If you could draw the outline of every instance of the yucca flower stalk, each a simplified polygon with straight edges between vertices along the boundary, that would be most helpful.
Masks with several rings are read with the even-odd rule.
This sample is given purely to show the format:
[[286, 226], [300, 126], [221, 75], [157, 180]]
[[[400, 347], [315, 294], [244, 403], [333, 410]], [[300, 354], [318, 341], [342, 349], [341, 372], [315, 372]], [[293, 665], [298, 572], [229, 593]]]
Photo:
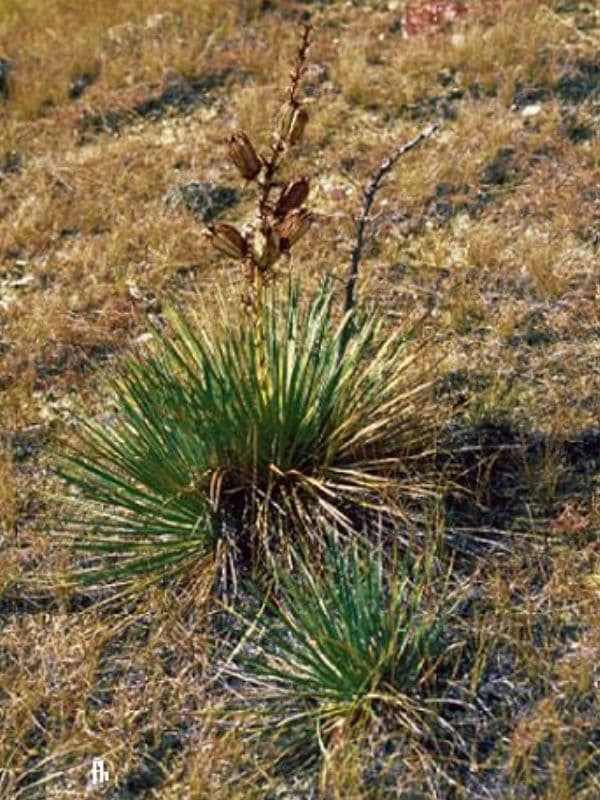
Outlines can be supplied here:
[[[308, 112], [298, 96], [301, 80], [305, 71], [312, 27], [306, 22], [302, 29], [302, 38], [290, 79], [287, 97], [274, 130], [270, 152], [264, 156], [258, 154], [248, 134], [242, 130], [234, 132], [229, 139], [228, 146], [229, 158], [243, 179], [256, 184], [256, 222], [243, 233], [230, 223], [217, 223], [207, 228], [206, 236], [217, 250], [241, 263], [247, 283], [247, 289], [242, 299], [243, 304], [253, 320], [257, 352], [263, 353], [264, 332], [261, 326], [264, 290], [276, 277], [275, 266], [282, 256], [289, 258], [292, 247], [308, 231], [315, 217], [303, 204], [308, 197], [310, 189], [309, 179], [304, 175], [282, 186], [278, 178], [278, 171], [285, 155], [301, 141], [308, 119]], [[279, 197], [273, 201], [272, 194], [279, 189]], [[260, 388], [264, 392], [264, 381], [260, 381]], [[261, 371], [263, 378], [265, 370], [263, 364]]]

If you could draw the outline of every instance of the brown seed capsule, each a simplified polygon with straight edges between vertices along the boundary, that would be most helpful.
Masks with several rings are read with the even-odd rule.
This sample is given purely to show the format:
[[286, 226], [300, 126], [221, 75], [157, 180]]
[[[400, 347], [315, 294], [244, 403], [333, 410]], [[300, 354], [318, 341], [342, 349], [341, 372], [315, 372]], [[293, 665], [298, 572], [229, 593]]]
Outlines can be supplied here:
[[279, 119], [279, 130], [282, 139], [286, 140], [288, 138], [296, 109], [288, 103], [286, 103], [281, 111]]
[[256, 231], [254, 235], [252, 253], [254, 261], [260, 270], [267, 270], [276, 262], [280, 255], [280, 236], [278, 232], [269, 226]]
[[231, 160], [245, 179], [252, 180], [258, 175], [262, 166], [262, 163], [247, 135], [242, 131], [238, 131], [229, 138], [229, 155]]
[[247, 243], [239, 231], [234, 226], [227, 223], [215, 223], [208, 227], [206, 232], [206, 236], [217, 250], [232, 258], [239, 259], [243, 259], [247, 253]]
[[308, 113], [304, 107], [299, 107], [295, 109], [291, 122], [288, 137], [289, 144], [293, 146], [299, 143], [302, 138], [305, 128], [309, 118]]
[[307, 208], [302, 208], [291, 211], [279, 225], [279, 232], [281, 239], [281, 249], [284, 253], [292, 246], [308, 231], [314, 220], [314, 216]]
[[303, 204], [307, 197], [310, 189], [309, 179], [304, 176], [288, 184], [284, 189], [278, 201], [274, 211], [275, 218], [282, 219], [292, 210], [298, 208]]

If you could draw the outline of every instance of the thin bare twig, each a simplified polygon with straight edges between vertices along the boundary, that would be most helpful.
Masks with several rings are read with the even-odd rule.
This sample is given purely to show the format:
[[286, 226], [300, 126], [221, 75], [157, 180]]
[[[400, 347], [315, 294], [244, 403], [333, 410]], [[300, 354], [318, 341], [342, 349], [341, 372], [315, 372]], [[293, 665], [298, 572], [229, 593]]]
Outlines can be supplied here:
[[345, 299], [345, 312], [349, 311], [354, 307], [355, 301], [354, 293], [364, 244], [365, 227], [369, 219], [369, 214], [377, 192], [383, 179], [391, 170], [399, 159], [404, 155], [432, 136], [438, 129], [438, 124], [431, 124], [421, 132], [413, 139], [398, 147], [384, 160], [380, 164], [364, 192], [362, 210], [356, 224], [356, 241], [352, 251], [350, 273], [346, 282]]

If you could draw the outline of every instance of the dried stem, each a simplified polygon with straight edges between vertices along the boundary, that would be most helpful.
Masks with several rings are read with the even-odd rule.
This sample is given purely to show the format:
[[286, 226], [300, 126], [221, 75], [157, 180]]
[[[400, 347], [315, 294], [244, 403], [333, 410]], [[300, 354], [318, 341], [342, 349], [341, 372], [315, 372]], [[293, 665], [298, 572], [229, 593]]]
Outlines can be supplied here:
[[350, 271], [345, 290], [345, 312], [352, 310], [355, 304], [355, 290], [364, 244], [365, 229], [376, 194], [385, 175], [389, 173], [399, 159], [404, 155], [432, 136], [438, 129], [438, 125], [432, 124], [421, 132], [413, 139], [395, 149], [387, 158], [382, 161], [373, 175], [363, 195], [363, 207], [356, 224], [356, 241], [352, 250]]
[[[269, 205], [269, 196], [275, 185], [274, 179], [280, 160], [286, 149], [288, 141], [285, 131], [278, 130], [271, 148], [271, 156], [265, 163], [265, 170], [261, 188], [262, 190], [259, 205], [259, 215], [261, 219], [267, 216]], [[291, 114], [302, 105], [296, 96], [302, 76], [306, 69], [306, 61], [312, 29], [311, 23], [303, 23], [301, 41], [294, 66], [290, 73], [290, 83], [288, 89], [288, 95], [287, 106]]]
[[[308, 112], [297, 95], [304, 74], [312, 27], [309, 23], [304, 23], [295, 62], [289, 76], [290, 80], [281, 116], [274, 128], [269, 155], [258, 155], [247, 132], [238, 129], [228, 140], [229, 157], [243, 179], [254, 182], [257, 190], [255, 222], [244, 232], [227, 222], [217, 222], [209, 226], [205, 234], [217, 250], [241, 264], [248, 286], [241, 300], [251, 319], [255, 334], [255, 346], [259, 361], [259, 378], [262, 389], [266, 391], [266, 375], [262, 313], [265, 287], [278, 277], [275, 266], [281, 258], [289, 260], [291, 248], [306, 232], [314, 220], [314, 215], [303, 205], [309, 195], [310, 183], [306, 176], [301, 176], [283, 185], [276, 177], [283, 156], [301, 141], [308, 119]], [[271, 196], [274, 189], [279, 189], [279, 195], [273, 203]]]
[[[269, 201], [271, 193], [277, 184], [275, 178], [281, 159], [291, 143], [290, 129], [280, 129], [275, 132], [270, 158], [263, 158], [264, 171], [259, 182], [260, 193], [258, 199], [257, 214], [260, 229], [267, 237], [274, 227], [271, 217], [272, 209]], [[263, 292], [265, 280], [269, 278], [268, 274], [263, 275], [257, 264], [249, 264], [250, 280], [249, 294], [250, 306], [255, 332], [255, 345], [258, 352], [259, 364], [259, 378], [263, 391], [266, 377], [266, 370], [264, 348], [264, 333], [262, 319]], [[306, 69], [306, 61], [312, 28], [309, 22], [302, 25], [302, 35], [295, 63], [290, 73], [290, 83], [288, 89], [288, 98], [284, 112], [291, 120], [302, 104], [296, 96], [303, 75]]]

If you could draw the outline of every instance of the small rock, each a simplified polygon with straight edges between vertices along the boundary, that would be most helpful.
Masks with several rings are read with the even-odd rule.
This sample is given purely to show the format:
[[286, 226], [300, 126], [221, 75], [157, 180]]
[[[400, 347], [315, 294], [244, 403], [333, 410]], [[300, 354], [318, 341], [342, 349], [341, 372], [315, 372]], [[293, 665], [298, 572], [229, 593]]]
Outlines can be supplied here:
[[145, 312], [152, 311], [160, 312], [161, 308], [160, 302], [153, 292], [146, 290], [142, 290], [139, 286], [132, 282], [128, 283], [127, 292], [130, 299], [133, 303], [144, 308]]
[[168, 207], [175, 208], [181, 204], [189, 211], [204, 222], [210, 222], [225, 210], [235, 205], [239, 200], [238, 192], [231, 187], [221, 186], [208, 182], [191, 182], [170, 189], [166, 194], [164, 200]]
[[542, 106], [539, 104], [529, 104], [522, 108], [521, 114], [524, 118], [528, 118], [536, 116], [542, 110]]
[[0, 162], [0, 181], [4, 180], [7, 177], [12, 174], [20, 174], [23, 166], [23, 159], [20, 153], [13, 151], [7, 151], [4, 155], [3, 159]]
[[155, 13], [148, 16], [145, 23], [145, 27], [151, 30], [156, 30], [172, 17], [172, 15], [168, 13]]
[[147, 319], [151, 326], [157, 330], [164, 330], [167, 324], [161, 314], [149, 313], [147, 315]]
[[84, 72], [75, 76], [72, 81], [69, 90], [69, 98], [73, 100], [80, 98], [89, 86], [93, 84], [94, 80], [94, 76], [88, 72]]
[[128, 286], [128, 297], [135, 302], [143, 302], [144, 298], [144, 295], [137, 285], [130, 283]]

